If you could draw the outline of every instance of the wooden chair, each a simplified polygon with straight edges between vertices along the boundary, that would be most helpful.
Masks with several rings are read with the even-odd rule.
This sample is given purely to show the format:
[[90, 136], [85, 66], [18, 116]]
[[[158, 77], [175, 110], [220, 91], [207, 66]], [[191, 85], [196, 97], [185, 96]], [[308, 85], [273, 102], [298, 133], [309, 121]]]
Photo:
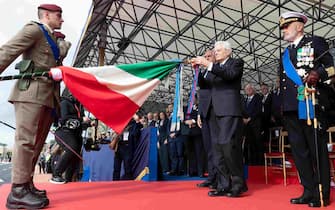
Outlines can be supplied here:
[[[271, 168], [276, 169], [278, 169], [282, 171], [284, 180], [284, 186], [288, 185], [287, 184], [287, 180], [286, 161], [286, 156], [285, 149], [289, 147], [289, 145], [285, 143], [285, 139], [288, 135], [287, 131], [284, 131], [282, 127], [274, 127], [270, 129], [269, 141], [268, 146], [268, 152], [264, 153], [265, 165], [265, 180], [267, 185], [268, 183], [268, 165], [273, 167]], [[274, 159], [281, 161], [281, 164], [272, 165], [273, 158]]]

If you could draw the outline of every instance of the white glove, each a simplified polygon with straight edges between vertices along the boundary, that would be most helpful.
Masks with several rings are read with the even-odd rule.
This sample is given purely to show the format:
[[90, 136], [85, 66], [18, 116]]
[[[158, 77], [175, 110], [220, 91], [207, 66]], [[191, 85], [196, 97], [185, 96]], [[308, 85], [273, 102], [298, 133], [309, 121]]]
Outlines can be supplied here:
[[58, 81], [62, 80], [62, 73], [61, 69], [57, 68], [51, 68], [49, 72], [49, 75], [53, 80]]

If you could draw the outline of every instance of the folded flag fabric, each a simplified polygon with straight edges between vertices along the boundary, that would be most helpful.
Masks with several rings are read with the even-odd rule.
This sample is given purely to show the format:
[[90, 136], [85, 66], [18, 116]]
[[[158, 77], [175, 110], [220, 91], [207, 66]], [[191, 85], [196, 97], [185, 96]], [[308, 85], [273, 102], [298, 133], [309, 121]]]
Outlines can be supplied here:
[[126, 64], [115, 66], [107, 66], [83, 68], [78, 68], [63, 66], [58, 67], [62, 72], [62, 77], [65, 84], [72, 93], [83, 105], [83, 106], [97, 118], [113, 129], [116, 133], [121, 133], [133, 115], [141, 106], [154, 89], [160, 82], [166, 76], [179, 65], [180, 61], [154, 61], [132, 64]]

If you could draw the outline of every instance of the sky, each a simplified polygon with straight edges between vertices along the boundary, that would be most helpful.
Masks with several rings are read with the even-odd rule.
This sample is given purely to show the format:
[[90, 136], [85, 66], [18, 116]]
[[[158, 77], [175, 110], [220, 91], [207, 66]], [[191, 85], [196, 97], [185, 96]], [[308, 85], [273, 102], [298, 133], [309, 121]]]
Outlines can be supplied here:
[[[62, 15], [64, 20], [61, 31], [66, 35], [66, 40], [71, 42], [72, 46], [68, 55], [63, 62], [63, 65], [71, 66], [73, 61], [76, 48], [78, 44], [86, 22], [92, 2], [92, 0], [43, 0], [45, 1], [37, 0], [0, 0], [0, 24], [1, 28], [0, 33], [0, 47], [5, 43], [13, 36], [28, 22], [32, 20], [37, 21], [37, 8], [40, 4], [47, 3], [52, 3], [61, 6], [63, 11]], [[13, 105], [8, 102], [8, 99], [15, 81], [0, 81], [0, 120], [14, 127], [15, 127], [15, 118]], [[11, 128], [7, 127], [0, 123], [0, 143], [4, 143], [7, 144], [7, 148], [12, 149], [14, 142], [15, 131]], [[18, 71], [14, 69], [15, 64], [21, 59], [19, 58], [0, 75], [1, 76], [18, 74]], [[48, 140], [53, 139], [52, 135], [48, 135]]]

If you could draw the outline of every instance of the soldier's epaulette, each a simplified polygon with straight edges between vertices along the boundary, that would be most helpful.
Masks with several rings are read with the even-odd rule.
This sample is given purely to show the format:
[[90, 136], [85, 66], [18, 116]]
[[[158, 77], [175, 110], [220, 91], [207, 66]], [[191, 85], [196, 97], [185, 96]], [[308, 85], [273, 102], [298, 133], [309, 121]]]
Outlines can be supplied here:
[[326, 69], [329, 79], [331, 77], [334, 77], [335, 75], [335, 70], [334, 66], [332, 66], [327, 68]]
[[32, 21], [34, 20], [30, 21], [30, 24], [38, 26], [40, 24], [42, 24], [36, 21]]

